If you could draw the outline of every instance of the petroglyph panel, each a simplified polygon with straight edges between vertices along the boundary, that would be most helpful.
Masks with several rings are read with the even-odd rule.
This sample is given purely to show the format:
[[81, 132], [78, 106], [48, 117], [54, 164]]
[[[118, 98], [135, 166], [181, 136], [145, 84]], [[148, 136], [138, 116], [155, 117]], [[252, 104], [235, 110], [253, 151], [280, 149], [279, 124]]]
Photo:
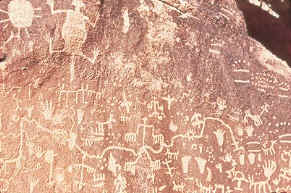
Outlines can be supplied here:
[[152, 193], [175, 192], [187, 193], [278, 192], [291, 191], [291, 158], [290, 71], [284, 62], [277, 59], [256, 42], [248, 37], [242, 15], [238, 10], [234, 1], [188, 1], [134, 0], [130, 1], [112, 0], [107, 1], [97, 0], [86, 1], [78, 0], [10, 0], [1, 0], [0, 5], [0, 29], [4, 31], [0, 36], [0, 49], [5, 55], [0, 62], [0, 192], [55, 192], [59, 193], [82, 192], [122, 193], [141, 192]]

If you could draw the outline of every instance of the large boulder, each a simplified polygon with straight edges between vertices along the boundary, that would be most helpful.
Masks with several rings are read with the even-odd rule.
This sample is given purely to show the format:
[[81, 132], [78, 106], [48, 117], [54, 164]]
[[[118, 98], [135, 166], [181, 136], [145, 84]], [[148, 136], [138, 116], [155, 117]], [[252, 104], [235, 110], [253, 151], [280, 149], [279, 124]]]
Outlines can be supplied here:
[[0, 192], [52, 192], [61, 193], [90, 192], [136, 193], [141, 192], [153, 193], [164, 192], [208, 193], [253, 192], [290, 192], [291, 168], [291, 138], [290, 89], [291, 71], [286, 62], [278, 58], [257, 41], [249, 37], [243, 15], [233, 0], [226, 1], [212, 0], [208, 1], [172, 0], [75, 0], [1, 0], [0, 4], [1, 48], [0, 59], [1, 96], [0, 105]]

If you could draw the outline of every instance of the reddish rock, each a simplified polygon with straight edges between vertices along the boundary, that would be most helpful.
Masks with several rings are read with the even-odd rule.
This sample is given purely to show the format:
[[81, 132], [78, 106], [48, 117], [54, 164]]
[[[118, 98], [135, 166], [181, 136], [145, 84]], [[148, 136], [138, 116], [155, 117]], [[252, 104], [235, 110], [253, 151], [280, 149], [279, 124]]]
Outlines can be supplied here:
[[290, 192], [291, 160], [290, 69], [285, 61], [279, 59], [255, 40], [249, 37], [243, 16], [237, 7], [235, 1], [213, 1], [111, 0], [92, 0], [88, 2], [79, 0], [30, 0], [1, 0], [0, 5], [1, 84], [0, 121], [0, 192], [56, 192], [60, 193], [81, 192], [111, 192], [116, 193], [149, 192], [210, 192], [224, 193], [237, 192]]

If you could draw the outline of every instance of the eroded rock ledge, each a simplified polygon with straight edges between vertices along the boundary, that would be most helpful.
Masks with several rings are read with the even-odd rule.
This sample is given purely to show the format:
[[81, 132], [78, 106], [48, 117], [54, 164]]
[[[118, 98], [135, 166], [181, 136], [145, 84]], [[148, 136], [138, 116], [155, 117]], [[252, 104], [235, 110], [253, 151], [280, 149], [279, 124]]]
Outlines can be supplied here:
[[242, 13], [238, 9], [234, 1], [212, 1], [112, 0], [93, 0], [86, 2], [79, 0], [42, 0], [1, 0], [0, 4], [1, 54], [0, 173], [0, 192], [105, 192], [121, 193], [144, 192], [228, 193], [233, 192], [290, 192], [291, 164], [290, 70], [286, 62], [278, 58], [256, 41], [249, 37]]
[[237, 0], [238, 8], [242, 11], [247, 25], [248, 33], [251, 37], [259, 41], [268, 49], [277, 56], [284, 60], [291, 66], [291, 39], [290, 35], [291, 29], [291, 1], [282, 0], [284, 1], [266, 0], [261, 1], [255, 0], [249, 0], [245, 1]]

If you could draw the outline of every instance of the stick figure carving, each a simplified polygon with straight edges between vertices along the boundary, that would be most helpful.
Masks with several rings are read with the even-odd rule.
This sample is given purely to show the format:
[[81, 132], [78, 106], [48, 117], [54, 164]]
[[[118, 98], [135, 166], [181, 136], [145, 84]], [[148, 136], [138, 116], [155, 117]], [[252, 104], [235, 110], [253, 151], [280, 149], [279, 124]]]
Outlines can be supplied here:
[[97, 11], [95, 23], [91, 23], [89, 17], [85, 16], [81, 11], [81, 8], [85, 8], [85, 4], [80, 0], [72, 0], [72, 4], [76, 9], [54, 10], [54, 0], [47, 0], [47, 4], [49, 5], [52, 15], [61, 13], [65, 13], [66, 15], [65, 21], [62, 28], [61, 35], [65, 42], [64, 49], [62, 50], [53, 50], [53, 41], [51, 37], [48, 37], [49, 45], [49, 50], [50, 54], [57, 52], [61, 53], [62, 52], [66, 52], [71, 54], [70, 74], [70, 79], [72, 82], [75, 78], [75, 70], [74, 72], [75, 64], [75, 56], [80, 56], [86, 59], [94, 65], [96, 59], [99, 54], [98, 49], [94, 49], [93, 53], [93, 57], [91, 58], [85, 55], [82, 51], [82, 47], [85, 42], [87, 38], [87, 33], [86, 24], [88, 24], [94, 28], [98, 20], [98, 13]]

